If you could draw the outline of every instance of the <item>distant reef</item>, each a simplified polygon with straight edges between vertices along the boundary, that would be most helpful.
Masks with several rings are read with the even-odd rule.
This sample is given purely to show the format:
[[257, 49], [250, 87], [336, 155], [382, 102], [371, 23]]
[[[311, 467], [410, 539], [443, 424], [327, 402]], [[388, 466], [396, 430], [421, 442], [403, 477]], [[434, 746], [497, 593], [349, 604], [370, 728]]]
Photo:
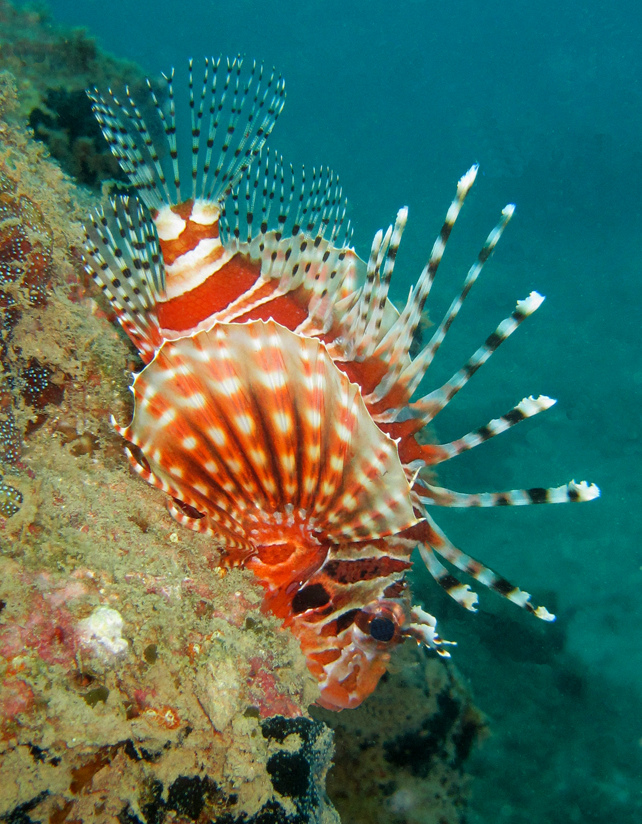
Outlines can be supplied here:
[[140, 67], [131, 62], [113, 57], [101, 51], [85, 30], [64, 28], [54, 23], [43, 11], [16, 8], [4, 0], [0, 0], [0, 68], [11, 72], [17, 85], [19, 114], [32, 129], [35, 137], [47, 145], [52, 156], [57, 159], [63, 169], [81, 183], [97, 188], [104, 179], [121, 179], [121, 173], [102, 137], [84, 90], [93, 86], [121, 88], [127, 85], [135, 91], [144, 80]]

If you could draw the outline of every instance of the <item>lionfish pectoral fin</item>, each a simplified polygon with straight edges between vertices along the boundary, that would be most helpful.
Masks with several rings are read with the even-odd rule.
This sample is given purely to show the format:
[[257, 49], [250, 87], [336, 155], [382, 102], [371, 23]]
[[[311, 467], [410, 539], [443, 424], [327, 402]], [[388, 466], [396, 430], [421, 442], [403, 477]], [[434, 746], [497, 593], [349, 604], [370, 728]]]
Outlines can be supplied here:
[[[455, 197], [450, 205], [440, 232], [433, 245], [429, 259], [416, 284], [410, 290], [405, 307], [388, 329], [377, 330], [371, 352], [391, 364], [388, 372], [373, 394], [373, 401], [382, 399], [392, 384], [397, 382], [403, 366], [408, 364], [408, 355], [436, 274], [440, 264], [450, 235], [466, 198], [475, 180], [478, 168], [475, 164], [459, 181]], [[402, 215], [404, 226], [407, 216], [407, 210], [402, 210], [397, 217], [397, 222]], [[397, 250], [394, 246], [393, 264]]]
[[473, 591], [469, 585], [461, 582], [444, 567], [436, 557], [432, 547], [425, 545], [419, 545], [419, 551], [426, 567], [432, 576], [436, 581], [447, 593], [450, 597], [469, 611], [476, 612], [478, 599], [477, 593]]
[[459, 438], [447, 443], [431, 445], [424, 452], [431, 457], [426, 461], [427, 465], [432, 466], [450, 459], [483, 443], [513, 427], [518, 423], [551, 407], [556, 401], [546, 396], [530, 397], [523, 399], [508, 412]]
[[573, 480], [558, 487], [543, 488], [517, 489], [501, 492], [475, 493], [460, 493], [449, 489], [438, 487], [423, 480], [415, 486], [416, 491], [425, 506], [434, 505], [452, 507], [479, 507], [512, 506], [575, 502], [585, 502], [594, 500], [600, 496], [600, 490], [597, 485], [583, 481], [578, 483]]
[[221, 566], [237, 566], [245, 564], [256, 551], [252, 543], [242, 538], [238, 533], [222, 523], [217, 523], [215, 519], [209, 515], [199, 512], [192, 506], [176, 499], [170, 499], [167, 506], [169, 514], [177, 523], [198, 533], [212, 537], [219, 545], [219, 549], [223, 554], [221, 560]]
[[544, 607], [536, 607], [532, 605], [529, 593], [518, 588], [483, 564], [455, 547], [430, 517], [426, 514], [426, 522], [430, 539], [419, 547], [420, 554], [428, 570], [433, 577], [452, 598], [471, 611], [475, 611], [478, 597], [467, 584], [463, 584], [439, 562], [435, 555], [439, 555], [450, 563], [457, 569], [465, 573], [489, 589], [545, 621], [555, 621], [555, 616]]
[[378, 395], [383, 398], [392, 384], [404, 384], [409, 397], [420, 382], [433, 360], [471, 289], [494, 250], [514, 212], [514, 207], [511, 203], [503, 209], [500, 220], [487, 237], [474, 264], [470, 267], [459, 294], [452, 302], [427, 345], [408, 364], [408, 355], [422, 317], [425, 303], [445, 249], [445, 245], [460, 209], [474, 179], [471, 175], [475, 167], [463, 177], [458, 187], [457, 195], [450, 208], [440, 235], [435, 243], [429, 260], [416, 285], [410, 292], [407, 302], [396, 323], [381, 343], [380, 349], [389, 349], [388, 357], [392, 367], [378, 389]]
[[[409, 405], [414, 415], [427, 424], [431, 422], [450, 402], [455, 395], [467, 384], [470, 379], [506, 339], [512, 335], [525, 319], [538, 309], [545, 298], [534, 290], [527, 298], [518, 301], [515, 310], [497, 326], [495, 330], [458, 371], [440, 387], [413, 402]], [[419, 385], [426, 367], [421, 363], [423, 352], [430, 350], [430, 343], [411, 363], [401, 374], [400, 379], [408, 388], [408, 392], [412, 394]]]
[[[369, 416], [354, 384], [338, 369], [319, 340], [298, 336], [273, 321], [257, 321], [241, 324], [217, 324], [210, 330], [163, 344], [153, 362], [136, 376], [133, 388], [136, 404], [131, 426], [117, 430], [136, 447], [146, 450], [144, 460], [132, 460], [136, 472], [180, 502], [174, 505], [174, 517], [202, 531], [212, 528], [214, 534], [235, 535], [240, 549], [267, 545], [286, 533], [314, 549], [324, 540], [339, 544], [382, 537], [408, 529], [418, 522], [410, 498], [410, 488], [394, 442], [378, 428]], [[206, 514], [200, 523], [194, 523], [194, 514]]]

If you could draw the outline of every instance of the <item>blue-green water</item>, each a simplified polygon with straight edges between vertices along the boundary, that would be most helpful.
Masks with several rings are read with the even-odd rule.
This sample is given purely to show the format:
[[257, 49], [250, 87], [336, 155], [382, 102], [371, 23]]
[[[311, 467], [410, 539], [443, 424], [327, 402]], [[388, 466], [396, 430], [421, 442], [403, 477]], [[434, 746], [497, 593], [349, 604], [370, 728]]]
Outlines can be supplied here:
[[461, 615], [447, 607], [429, 579], [421, 579], [425, 602], [438, 613], [443, 635], [461, 642], [454, 654], [495, 734], [474, 759], [475, 789], [470, 822], [634, 822], [642, 816], [642, 654], [639, 595], [642, 579], [640, 480], [642, 378], [638, 309], [642, 268], [642, 13], [634, 2], [576, 4], [568, 2], [452, 3], [310, 0], [167, 3], [86, 0], [82, 4], [56, 0], [50, 4], [56, 20], [88, 28], [108, 51], [139, 61], [151, 74], [205, 54], [245, 54], [275, 65], [286, 77], [288, 101], [270, 142], [295, 163], [331, 165], [340, 175], [349, 201], [357, 248], [365, 256], [375, 230], [390, 223], [400, 205], [410, 206], [410, 220], [397, 263], [395, 296], [401, 297], [422, 268], [460, 175], [475, 161], [481, 173], [455, 230], [435, 287], [430, 316], [439, 319], [505, 202], [515, 202], [518, 210], [496, 254], [457, 321], [434, 369], [434, 385], [455, 370], [521, 297], [536, 289], [548, 297], [544, 305], [499, 352], [436, 423], [440, 440], [458, 436], [506, 410], [526, 395], [544, 393], [559, 399], [557, 407], [443, 468], [442, 484], [467, 491], [560, 484], [572, 477], [598, 482], [604, 495], [600, 502], [577, 506], [439, 512], [439, 522], [456, 544], [505, 574], [559, 614], [556, 626], [543, 627], [483, 592], [482, 605], [492, 617]]

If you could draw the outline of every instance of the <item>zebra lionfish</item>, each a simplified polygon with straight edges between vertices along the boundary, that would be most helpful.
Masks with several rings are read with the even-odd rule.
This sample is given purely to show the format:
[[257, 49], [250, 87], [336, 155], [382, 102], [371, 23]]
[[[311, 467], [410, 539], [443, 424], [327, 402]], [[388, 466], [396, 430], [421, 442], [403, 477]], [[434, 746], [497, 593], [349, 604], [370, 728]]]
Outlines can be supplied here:
[[[195, 89], [192, 63], [188, 64], [190, 121], [176, 117], [173, 74], [166, 76], [162, 101], [149, 81], [148, 122], [127, 88], [122, 96], [90, 92], [97, 121], [136, 194], [116, 196], [92, 214], [87, 226], [86, 263], [146, 365], [133, 379], [135, 410], [129, 426], [114, 426], [126, 441], [130, 462], [139, 476], [168, 494], [170, 512], [180, 524], [214, 537], [223, 547], [223, 563], [250, 568], [264, 588], [264, 609], [281, 618], [296, 636], [322, 692], [318, 703], [334, 710], [357, 706], [373, 691], [396, 645], [408, 636], [448, 656], [432, 615], [410, 603], [405, 577], [415, 546], [434, 579], [461, 605], [475, 611], [477, 595], [442, 564], [442, 560], [546, 621], [555, 618], [543, 607], [533, 607], [530, 596], [454, 546], [433, 521], [432, 507], [492, 506], [587, 501], [600, 495], [597, 486], [585, 484], [466, 495], [434, 485], [433, 468], [553, 405], [549, 397], [527, 397], [506, 414], [447, 444], [425, 443], [420, 434], [488, 358], [544, 300], [536, 291], [528, 295], [448, 381], [418, 398], [415, 394], [442, 341], [514, 212], [507, 205], [464, 280], [461, 291], [418, 354], [410, 351], [446, 242], [477, 174], [474, 166], [462, 178], [427, 263], [400, 313], [386, 297], [408, 212], [401, 208], [390, 228], [376, 233], [367, 262], [361, 261], [350, 244], [351, 232], [339, 179], [327, 169], [296, 173], [264, 145], [285, 103], [282, 77], [242, 58], [205, 60], [203, 84]], [[180, 127], [191, 127], [191, 151], [178, 152]]]

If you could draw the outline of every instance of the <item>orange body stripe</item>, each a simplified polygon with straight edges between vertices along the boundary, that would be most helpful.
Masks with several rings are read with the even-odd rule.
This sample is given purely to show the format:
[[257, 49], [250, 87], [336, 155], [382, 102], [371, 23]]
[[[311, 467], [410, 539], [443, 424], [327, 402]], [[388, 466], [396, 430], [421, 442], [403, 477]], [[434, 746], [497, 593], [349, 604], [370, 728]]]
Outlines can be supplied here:
[[360, 386], [362, 395], [366, 395], [373, 391], [380, 382], [386, 373], [387, 369], [387, 365], [382, 361], [377, 358], [369, 358], [363, 362], [349, 361], [343, 362], [338, 360], [335, 365], [347, 375], [351, 382], [358, 384]]
[[308, 317], [307, 309], [301, 307], [293, 297], [297, 292], [279, 296], [251, 310], [236, 320], [240, 323], [261, 320], [266, 321], [272, 319], [292, 331]]
[[[165, 265], [171, 265], [183, 254], [195, 248], [202, 239], [219, 238], [219, 231], [218, 220], [210, 224], [202, 224], [189, 220], [195, 203], [191, 199], [171, 207], [171, 211], [186, 222], [186, 226], [177, 239], [169, 240], [159, 239], [160, 248]], [[158, 213], [154, 213], [155, 220]]]
[[222, 310], [253, 286], [260, 274], [260, 266], [239, 255], [235, 255], [231, 260], [214, 273], [201, 284], [188, 292], [159, 304], [157, 312], [161, 327], [177, 332], [181, 332], [192, 329], [205, 319]]
[[196, 248], [199, 242], [204, 239], [218, 238], [219, 234], [218, 222], [209, 225], [205, 225], [189, 221], [186, 227], [176, 239], [172, 240], [159, 240], [164, 263], [168, 266], [173, 264], [181, 255]]

